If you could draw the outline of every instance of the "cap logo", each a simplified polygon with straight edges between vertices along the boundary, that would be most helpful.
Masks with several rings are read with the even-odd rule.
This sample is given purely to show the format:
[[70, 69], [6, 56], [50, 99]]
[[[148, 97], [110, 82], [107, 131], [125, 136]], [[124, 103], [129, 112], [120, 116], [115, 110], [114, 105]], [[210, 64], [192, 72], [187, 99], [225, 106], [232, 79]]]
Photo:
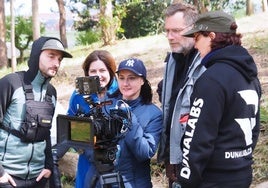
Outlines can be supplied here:
[[135, 61], [133, 59], [129, 59], [125, 64], [125, 65], [130, 67], [134, 67], [134, 65]]
[[199, 29], [197, 30], [204, 31], [208, 30], [208, 26], [203, 24], [199, 24], [201, 25], [194, 25], [196, 26], [194, 27]]

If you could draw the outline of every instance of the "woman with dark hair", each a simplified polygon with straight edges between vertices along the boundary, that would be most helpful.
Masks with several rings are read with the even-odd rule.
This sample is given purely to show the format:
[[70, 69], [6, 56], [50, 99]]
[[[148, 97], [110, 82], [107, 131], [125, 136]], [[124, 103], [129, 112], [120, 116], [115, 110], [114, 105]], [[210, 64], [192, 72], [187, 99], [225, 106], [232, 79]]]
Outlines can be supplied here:
[[[86, 97], [90, 97], [91, 102], [96, 104], [107, 100], [117, 94], [118, 86], [115, 74], [116, 68], [115, 60], [113, 56], [109, 52], [105, 50], [95, 50], [87, 56], [83, 63], [82, 67], [84, 71], [85, 76], [98, 76], [100, 81], [100, 87], [102, 88], [100, 92], [91, 94], [92, 95]], [[85, 151], [81, 154], [79, 156], [77, 169], [75, 185], [76, 188], [80, 188], [87, 187], [90, 183], [86, 177], [91, 173], [92, 161], [89, 160], [92, 158], [92, 150], [88, 151]], [[74, 91], [70, 98], [68, 111], [67, 114], [71, 116], [90, 116], [91, 106], [85, 99], [85, 96], [86, 95], [80, 94], [76, 91]]]
[[245, 48], [241, 47], [241, 35], [236, 32], [237, 26], [233, 17], [222, 11], [206, 12], [200, 16], [195, 23], [193, 28], [183, 35], [195, 38], [195, 48], [197, 48], [203, 58], [201, 62], [207, 69], [196, 82], [191, 97], [191, 107], [186, 129], [182, 143], [183, 153], [183, 161], [179, 171], [178, 182], [182, 187], [193, 188], [218, 187], [225, 188], [247, 188], [251, 186], [252, 176], [253, 152], [256, 145], [259, 133], [260, 121], [260, 109], [261, 87], [257, 75], [257, 67], [252, 57]]
[[[108, 182], [113, 187], [118, 187], [118, 184], [126, 188], [137, 188], [141, 187], [148, 188], [152, 187], [151, 177], [150, 160], [156, 153], [160, 139], [162, 128], [162, 112], [156, 105], [152, 104], [152, 90], [149, 82], [147, 79], [147, 71], [142, 61], [135, 58], [130, 58], [121, 62], [116, 72], [118, 77], [118, 84], [120, 92], [117, 97], [113, 98], [114, 104], [114, 109], [123, 109], [127, 115], [127, 127], [120, 138], [117, 143], [117, 157], [113, 164], [114, 170], [120, 177], [117, 182]], [[108, 174], [99, 174], [99, 167], [96, 165], [91, 165], [90, 172], [86, 178], [89, 183], [87, 187], [102, 187], [104, 181], [99, 177], [108, 176]]]
[[142, 61], [135, 58], [130, 58], [123, 61], [119, 64], [117, 72], [119, 89], [121, 94], [119, 98], [125, 104], [122, 106], [127, 106], [130, 108], [132, 120], [132, 125], [130, 131], [126, 134], [124, 138], [119, 141], [119, 143], [121, 150], [120, 156], [114, 168], [119, 171], [123, 178], [124, 186], [130, 188], [144, 187], [148, 188], [152, 187], [150, 165], [150, 160], [155, 154], [157, 150], [162, 128], [162, 112], [157, 106], [152, 103], [152, 90], [149, 82], [147, 79], [147, 71]]

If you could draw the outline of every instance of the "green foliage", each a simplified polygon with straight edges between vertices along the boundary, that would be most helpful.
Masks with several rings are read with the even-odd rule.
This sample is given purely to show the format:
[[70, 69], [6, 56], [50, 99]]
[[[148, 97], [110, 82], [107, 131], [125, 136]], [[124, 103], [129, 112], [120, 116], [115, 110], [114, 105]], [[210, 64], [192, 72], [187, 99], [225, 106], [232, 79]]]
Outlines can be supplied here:
[[267, 159], [268, 153], [268, 146], [267, 148], [268, 142], [268, 112], [266, 108], [262, 107], [261, 108], [261, 125], [259, 139], [256, 147], [254, 151], [254, 156], [253, 173], [254, 181], [255, 183], [259, 183], [263, 181], [268, 179], [268, 157]]
[[86, 45], [84, 46], [91, 44], [100, 40], [100, 35], [101, 37], [100, 31], [96, 30], [92, 30], [90, 29], [86, 31], [83, 31], [79, 32], [78, 36], [76, 37], [76, 41], [77, 45]]
[[114, 6], [113, 15], [114, 19], [117, 20], [118, 27], [116, 28], [116, 32], [117, 36], [122, 37], [125, 31], [123, 27], [122, 29], [121, 23], [122, 25], [122, 19], [126, 17], [126, 6], [124, 5], [116, 5]]
[[[68, 5], [68, 9], [73, 13], [77, 14], [79, 18], [79, 19], [74, 21], [74, 28], [79, 31], [87, 31], [88, 29], [92, 29], [98, 27], [99, 27], [97, 16], [98, 15], [92, 15], [91, 11], [95, 11], [97, 12], [99, 8], [99, 5], [94, 2], [96, 1], [92, 0], [70, 0], [70, 4]], [[80, 5], [78, 9], [76, 5], [79, 3]]]
[[265, 107], [261, 107], [260, 112], [261, 112], [260, 115], [260, 120], [262, 125], [267, 128], [267, 132], [268, 130], [268, 112], [266, 108]]
[[196, 5], [199, 9], [203, 6], [208, 6], [212, 9], [210, 10], [225, 10], [225, 11], [233, 14], [242, 9], [243, 9], [244, 13], [245, 11], [246, 5], [246, 1], [244, 0], [231, 0], [233, 1], [227, 0], [198, 0], [200, 1], [192, 0], [184, 0], [184, 2], [191, 4], [197, 3], [197, 5]]
[[[32, 25], [33, 25], [32, 21], [32, 17], [28, 17], [26, 18], [22, 16], [19, 16], [15, 18], [15, 45], [18, 50], [19, 48], [19, 50], [21, 54], [20, 58], [19, 63], [23, 62], [24, 55], [24, 51], [28, 48], [30, 44], [33, 40], [33, 34]], [[6, 27], [8, 32], [7, 33], [7, 41], [8, 41], [12, 40], [10, 39], [11, 33], [10, 34], [11, 28], [11, 18], [9, 15], [6, 19]], [[41, 24], [40, 32], [41, 34], [45, 32], [45, 28], [44, 25]]]
[[63, 185], [64, 188], [73, 188], [75, 184], [75, 179], [74, 178], [63, 175], [61, 177], [61, 181]]
[[[136, 37], [145, 36], [153, 34], [157, 34], [162, 32], [163, 20], [163, 13], [166, 7], [168, 1], [158, 0], [153, 1], [135, 0], [122, 0], [118, 1], [113, 1], [113, 14], [114, 20], [111, 22], [119, 27], [114, 27], [116, 31], [118, 37], [134, 38]], [[93, 18], [90, 14], [90, 10], [93, 8], [97, 10], [100, 6], [90, 1], [71, 0], [76, 3], [79, 2], [84, 4], [86, 8], [79, 12], [75, 8], [71, 8], [71, 11], [77, 12], [80, 18], [79, 21], [75, 22], [75, 28], [80, 31], [84, 31], [90, 29], [101, 26], [99, 25], [107, 23], [103, 21], [103, 18]]]
[[122, 21], [122, 26], [120, 27], [124, 28], [124, 34], [126, 38], [133, 38], [145, 36], [159, 33], [162, 31], [163, 21], [163, 13], [166, 7], [167, 7], [167, 3], [161, 0], [157, 0], [155, 1], [146, 1], [139, 3], [129, 3], [126, 8], [127, 10], [126, 16]]

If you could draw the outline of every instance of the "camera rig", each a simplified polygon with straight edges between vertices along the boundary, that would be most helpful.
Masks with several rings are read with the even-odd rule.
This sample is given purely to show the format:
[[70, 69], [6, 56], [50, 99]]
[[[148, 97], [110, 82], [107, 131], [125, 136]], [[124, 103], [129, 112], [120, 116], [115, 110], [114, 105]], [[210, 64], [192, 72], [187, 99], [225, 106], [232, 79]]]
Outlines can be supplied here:
[[[100, 87], [99, 76], [92, 76], [90, 77], [77, 77], [75, 82], [76, 90], [79, 94], [82, 94], [85, 100], [90, 107], [90, 112], [86, 114], [77, 113], [77, 116], [59, 115], [57, 117], [57, 145], [61, 145], [66, 148], [73, 148], [77, 150], [86, 150], [92, 152], [90, 158], [95, 165], [99, 175], [89, 183], [94, 187], [98, 179], [103, 188], [104, 187], [114, 183], [118, 183], [119, 187], [124, 187], [120, 173], [114, 171], [114, 165], [117, 161], [120, 154], [120, 147], [117, 142], [123, 137], [131, 126], [131, 114], [128, 105], [121, 100], [115, 101], [116, 103], [115, 107], [107, 109], [107, 105], [111, 105], [113, 101], [105, 101], [101, 102], [96, 99], [97, 94], [103, 89]], [[58, 156], [65, 155], [59, 154]]]

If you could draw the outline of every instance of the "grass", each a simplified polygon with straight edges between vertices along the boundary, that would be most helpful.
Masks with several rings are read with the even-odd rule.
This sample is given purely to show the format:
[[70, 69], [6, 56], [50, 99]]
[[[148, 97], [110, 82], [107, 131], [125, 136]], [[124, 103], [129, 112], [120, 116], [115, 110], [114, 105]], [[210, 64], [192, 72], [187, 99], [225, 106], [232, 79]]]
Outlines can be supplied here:
[[268, 153], [268, 112], [266, 108], [262, 107], [261, 110], [261, 126], [259, 139], [256, 147], [254, 151], [254, 160], [253, 169], [254, 184], [262, 182], [268, 180], [268, 157], [267, 159]]

